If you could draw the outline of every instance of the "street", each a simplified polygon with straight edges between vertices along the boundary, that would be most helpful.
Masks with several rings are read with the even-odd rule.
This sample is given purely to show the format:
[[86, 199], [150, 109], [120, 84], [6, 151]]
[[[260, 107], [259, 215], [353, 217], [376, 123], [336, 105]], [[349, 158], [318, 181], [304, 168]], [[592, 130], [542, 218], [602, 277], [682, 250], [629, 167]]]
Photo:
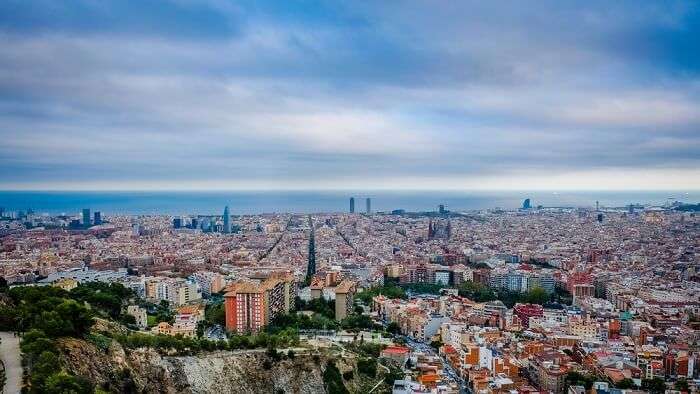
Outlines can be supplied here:
[[10, 332], [0, 332], [0, 358], [5, 366], [6, 380], [5, 385], [2, 391], [3, 394], [13, 394], [20, 393], [22, 380], [22, 370], [19, 345], [20, 338], [15, 336]]

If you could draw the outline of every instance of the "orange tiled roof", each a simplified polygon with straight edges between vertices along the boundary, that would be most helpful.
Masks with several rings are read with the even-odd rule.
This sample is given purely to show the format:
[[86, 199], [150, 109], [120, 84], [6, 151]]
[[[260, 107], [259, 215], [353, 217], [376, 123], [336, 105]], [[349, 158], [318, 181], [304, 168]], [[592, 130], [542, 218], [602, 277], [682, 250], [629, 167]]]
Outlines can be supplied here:
[[409, 352], [409, 348], [402, 346], [389, 346], [382, 351], [382, 353], [395, 354], [404, 354]]

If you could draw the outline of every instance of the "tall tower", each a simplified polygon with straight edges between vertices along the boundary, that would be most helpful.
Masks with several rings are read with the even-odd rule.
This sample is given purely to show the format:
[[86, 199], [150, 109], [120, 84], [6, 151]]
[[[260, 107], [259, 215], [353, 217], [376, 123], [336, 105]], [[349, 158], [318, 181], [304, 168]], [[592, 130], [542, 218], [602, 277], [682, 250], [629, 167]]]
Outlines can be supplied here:
[[350, 200], [350, 213], [354, 213], [355, 211], [355, 201], [354, 197], [351, 197]]
[[82, 219], [83, 223], [82, 223], [84, 227], [89, 227], [91, 222], [90, 219], [90, 209], [86, 208], [82, 210]]
[[599, 201], [596, 201], [596, 211], [599, 211]]
[[366, 213], [369, 214], [371, 213], [371, 200], [370, 198], [366, 198]]
[[310, 285], [311, 278], [316, 272], [315, 239], [313, 223], [311, 216], [309, 216], [310, 235], [308, 253], [308, 260], [307, 269], [306, 280]]
[[101, 213], [100, 211], [96, 211], [95, 213], [94, 211], [94, 224], [96, 225], [100, 225], [102, 222], [101, 217]]
[[226, 205], [223, 214], [223, 233], [227, 233], [227, 234], [231, 232], [230, 218], [229, 209]]

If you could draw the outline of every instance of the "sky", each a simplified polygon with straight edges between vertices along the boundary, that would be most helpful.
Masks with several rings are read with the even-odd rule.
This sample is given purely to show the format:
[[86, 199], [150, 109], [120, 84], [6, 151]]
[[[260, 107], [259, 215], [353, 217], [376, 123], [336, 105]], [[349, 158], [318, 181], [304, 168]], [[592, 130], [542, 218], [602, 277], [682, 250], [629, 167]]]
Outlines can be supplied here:
[[3, 0], [0, 9], [0, 190], [85, 190], [358, 189], [553, 190], [700, 189], [700, 1], [338, 1], [193, 1]]

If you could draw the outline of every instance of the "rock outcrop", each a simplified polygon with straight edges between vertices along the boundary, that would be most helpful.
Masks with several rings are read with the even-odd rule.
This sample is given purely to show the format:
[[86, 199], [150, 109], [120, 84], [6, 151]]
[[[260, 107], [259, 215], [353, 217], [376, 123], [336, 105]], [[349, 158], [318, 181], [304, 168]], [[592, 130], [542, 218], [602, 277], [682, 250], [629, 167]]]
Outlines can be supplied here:
[[[152, 393], [205, 393], [228, 394], [240, 393], [253, 394], [287, 393], [310, 394], [325, 394], [322, 374], [327, 360], [324, 356], [298, 355], [292, 359], [286, 358], [277, 361], [271, 360], [264, 350], [222, 351], [204, 353], [193, 356], [164, 356], [151, 349], [126, 350], [114, 340], [105, 351], [90, 342], [76, 339], [63, 339], [59, 341], [63, 363], [70, 372], [84, 377], [113, 392]], [[341, 371], [354, 368], [351, 360], [339, 360]]]

